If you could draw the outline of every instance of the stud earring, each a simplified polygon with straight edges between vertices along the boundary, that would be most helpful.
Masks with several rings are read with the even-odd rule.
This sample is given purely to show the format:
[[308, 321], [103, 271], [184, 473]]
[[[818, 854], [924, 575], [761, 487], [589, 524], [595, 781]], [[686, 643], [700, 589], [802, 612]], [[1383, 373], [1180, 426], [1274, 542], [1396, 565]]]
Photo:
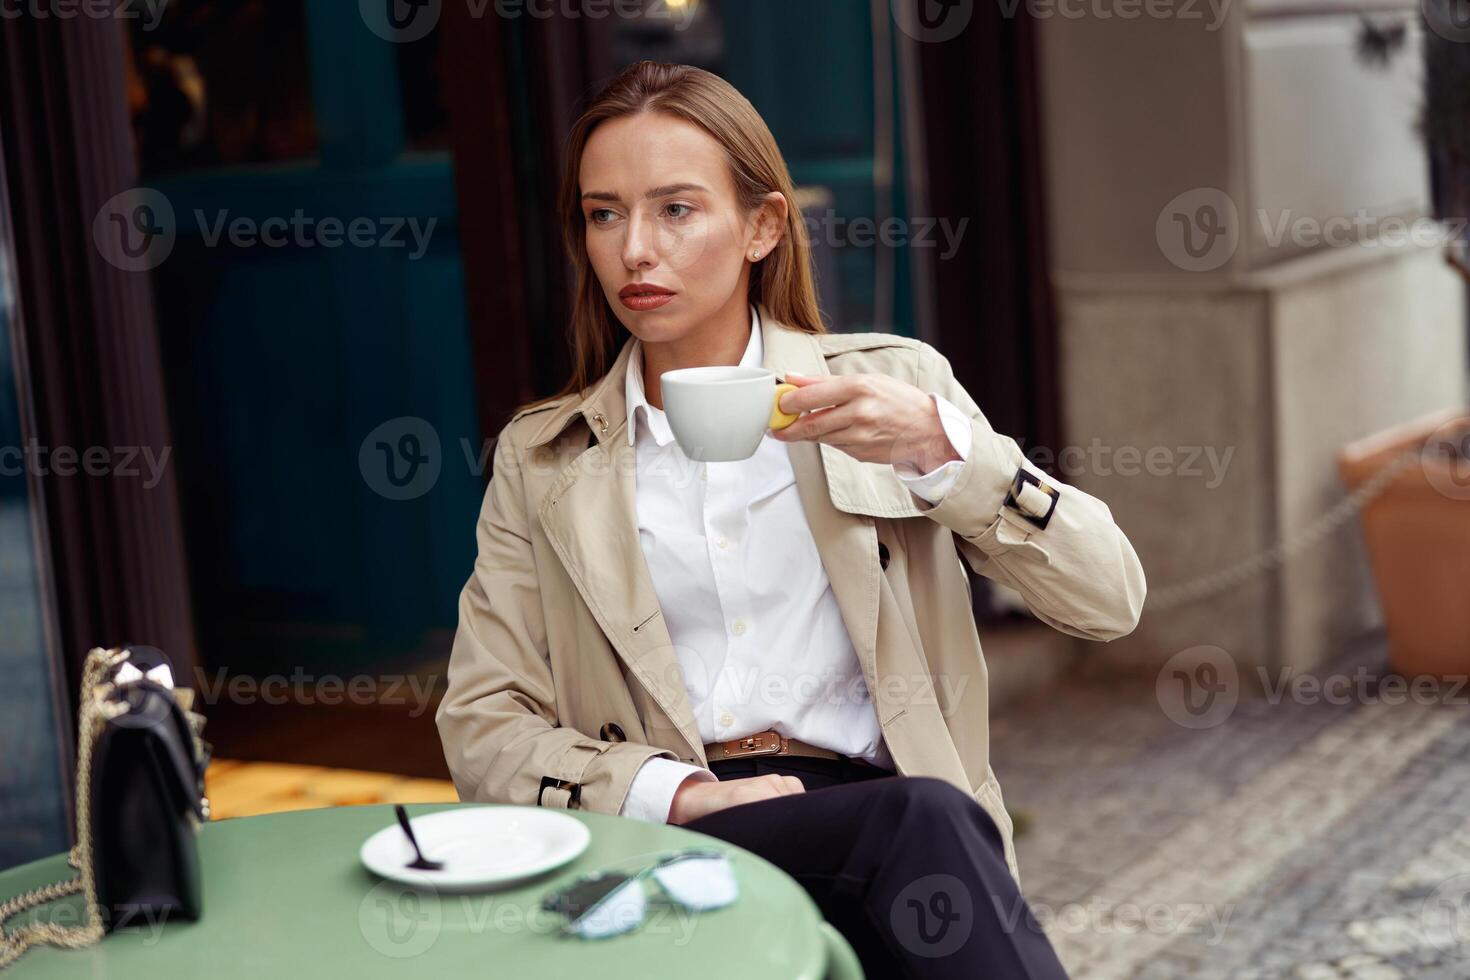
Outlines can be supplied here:
[[759, 259], [762, 252], [758, 250], [752, 253], [754, 259]]

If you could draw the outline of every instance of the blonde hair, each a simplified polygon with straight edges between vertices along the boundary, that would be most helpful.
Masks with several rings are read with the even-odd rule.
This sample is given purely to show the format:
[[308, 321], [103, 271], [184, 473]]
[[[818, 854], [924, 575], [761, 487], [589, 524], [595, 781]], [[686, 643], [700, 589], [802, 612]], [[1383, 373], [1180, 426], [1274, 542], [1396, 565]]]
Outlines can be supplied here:
[[769, 128], [750, 102], [723, 78], [693, 66], [642, 61], [625, 68], [602, 91], [571, 127], [558, 199], [564, 244], [575, 268], [575, 293], [568, 331], [573, 367], [571, 375], [559, 392], [522, 407], [529, 408], [584, 390], [604, 375], [630, 334], [615, 316], [591, 266], [585, 242], [585, 217], [581, 206], [580, 167], [586, 145], [596, 127], [606, 120], [648, 112], [664, 113], [689, 122], [707, 132], [724, 150], [741, 208], [751, 212], [772, 190], [781, 193], [787, 201], [786, 229], [779, 244], [764, 260], [752, 266], [748, 302], [763, 305], [772, 317], [799, 331], [826, 333], [817, 302], [808, 240], [789, 171]]

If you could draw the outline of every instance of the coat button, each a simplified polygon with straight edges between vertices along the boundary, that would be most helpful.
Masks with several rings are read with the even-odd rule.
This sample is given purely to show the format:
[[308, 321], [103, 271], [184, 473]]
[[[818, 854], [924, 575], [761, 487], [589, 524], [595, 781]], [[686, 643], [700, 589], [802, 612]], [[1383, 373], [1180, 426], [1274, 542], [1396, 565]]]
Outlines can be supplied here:
[[878, 547], [880, 566], [885, 571], [889, 563], [890, 557], [889, 551], [886, 545], [880, 542]]
[[603, 725], [600, 730], [600, 738], [605, 741], [616, 742], [622, 742], [626, 741], [625, 735], [620, 726], [613, 722], [608, 722]]

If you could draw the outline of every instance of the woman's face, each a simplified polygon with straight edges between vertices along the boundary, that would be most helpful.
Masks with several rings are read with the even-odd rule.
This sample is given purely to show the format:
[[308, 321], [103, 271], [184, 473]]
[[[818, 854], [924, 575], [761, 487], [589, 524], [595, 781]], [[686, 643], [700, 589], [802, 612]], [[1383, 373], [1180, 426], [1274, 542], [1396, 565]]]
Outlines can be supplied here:
[[[645, 113], [608, 120], [597, 127], [587, 142], [579, 170], [585, 237], [590, 262], [612, 310], [629, 331], [647, 343], [677, 340], [705, 325], [734, 317], [746, 323], [747, 260], [757, 248], [765, 257], [779, 237], [780, 224], [773, 219], [753, 223], [737, 202], [733, 180], [718, 142], [698, 127], [667, 114]], [[635, 295], [649, 289], [654, 295]]]

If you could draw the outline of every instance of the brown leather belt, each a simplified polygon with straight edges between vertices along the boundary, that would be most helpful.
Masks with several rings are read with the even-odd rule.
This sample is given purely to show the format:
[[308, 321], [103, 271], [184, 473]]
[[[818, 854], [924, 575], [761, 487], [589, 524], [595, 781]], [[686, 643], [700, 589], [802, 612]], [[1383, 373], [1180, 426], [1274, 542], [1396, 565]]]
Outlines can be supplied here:
[[772, 729], [740, 738], [719, 742], [705, 743], [704, 748], [708, 761], [754, 757], [779, 756], [805, 756], [838, 760], [845, 759], [857, 765], [872, 766], [866, 760], [841, 754], [800, 740], [782, 735]]

